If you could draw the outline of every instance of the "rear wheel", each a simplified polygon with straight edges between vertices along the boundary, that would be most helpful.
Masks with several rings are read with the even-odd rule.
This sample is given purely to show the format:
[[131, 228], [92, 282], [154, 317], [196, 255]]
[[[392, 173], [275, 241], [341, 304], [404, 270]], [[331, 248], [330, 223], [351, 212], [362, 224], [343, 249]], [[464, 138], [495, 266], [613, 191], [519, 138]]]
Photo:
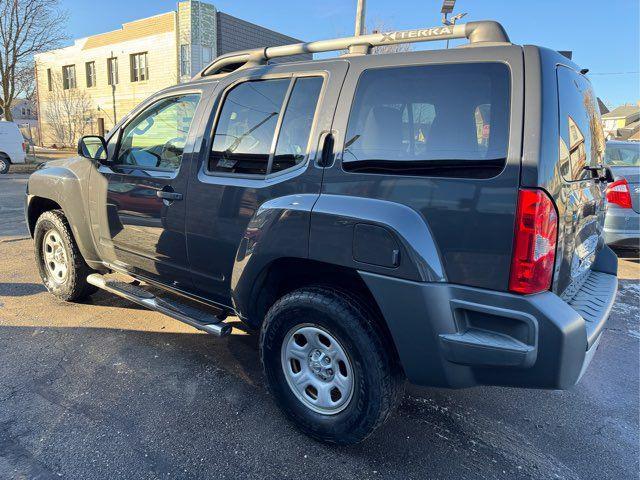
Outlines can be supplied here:
[[347, 293], [324, 287], [313, 287], [295, 291], [285, 295], [269, 310], [261, 331], [261, 357], [269, 389], [288, 418], [306, 434], [321, 441], [342, 444], [356, 443], [364, 439], [383, 423], [401, 398], [403, 378], [392, 347], [372, 320], [372, 313], [357, 299]]
[[96, 291], [95, 287], [87, 283], [86, 279], [88, 275], [94, 272], [85, 262], [72, 235], [68, 222], [61, 211], [54, 210], [43, 213], [37, 220], [34, 231], [35, 249], [35, 255], [40, 275], [44, 284], [50, 293], [65, 301], [77, 301], [85, 298]]
[[8, 173], [10, 166], [10, 162], [9, 158], [5, 155], [4, 154], [0, 154], [0, 174], [4, 174]]

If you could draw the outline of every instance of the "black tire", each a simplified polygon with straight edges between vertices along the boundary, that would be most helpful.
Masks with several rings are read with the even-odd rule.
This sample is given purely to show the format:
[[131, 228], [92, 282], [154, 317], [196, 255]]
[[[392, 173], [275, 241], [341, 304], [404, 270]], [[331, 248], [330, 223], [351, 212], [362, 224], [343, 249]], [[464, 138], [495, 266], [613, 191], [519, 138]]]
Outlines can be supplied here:
[[[61, 300], [72, 302], [83, 300], [98, 289], [87, 283], [86, 279], [88, 275], [95, 272], [85, 262], [78, 248], [66, 218], [61, 210], [53, 210], [43, 213], [37, 220], [34, 231], [35, 251], [35, 256], [39, 272], [43, 282], [49, 292]], [[67, 268], [65, 278], [61, 280], [54, 280], [52, 271], [46, 265], [43, 242], [48, 232], [54, 232], [64, 248], [65, 262]]]
[[11, 163], [9, 158], [5, 155], [4, 154], [0, 154], [0, 174], [7, 174], [9, 170], [10, 166]]
[[[260, 338], [261, 358], [269, 390], [286, 416], [304, 433], [322, 442], [340, 444], [352, 444], [362, 441], [383, 424], [402, 398], [404, 378], [393, 347], [372, 318], [373, 312], [356, 297], [346, 292], [327, 287], [309, 287], [286, 294], [271, 307], [262, 326]], [[354, 390], [345, 408], [337, 413], [329, 415], [314, 411], [298, 399], [287, 381], [281, 359], [283, 345], [288, 333], [298, 325], [315, 325], [329, 333], [343, 346], [353, 365]]]

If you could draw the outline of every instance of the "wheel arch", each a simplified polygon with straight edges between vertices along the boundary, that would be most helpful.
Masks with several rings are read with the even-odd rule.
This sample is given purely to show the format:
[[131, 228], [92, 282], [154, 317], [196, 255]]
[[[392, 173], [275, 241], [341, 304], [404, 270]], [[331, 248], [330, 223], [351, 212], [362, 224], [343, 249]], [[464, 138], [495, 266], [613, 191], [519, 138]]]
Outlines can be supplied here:
[[73, 236], [84, 259], [93, 268], [98, 268], [101, 264], [90, 228], [90, 216], [85, 202], [86, 192], [84, 188], [83, 175], [88, 175], [88, 171], [78, 174], [69, 168], [61, 166], [52, 166], [37, 170], [29, 177], [25, 209], [26, 222], [32, 237], [37, 220], [44, 212], [52, 210], [61, 210], [69, 223]]
[[371, 319], [383, 333], [393, 351], [395, 358], [399, 358], [396, 347], [386, 321], [372, 293], [356, 269], [341, 266], [303, 258], [285, 257], [274, 260], [263, 269], [256, 278], [250, 294], [250, 301], [244, 303], [247, 307], [246, 316], [242, 319], [253, 328], [259, 329], [269, 308], [280, 298], [290, 292], [301, 288], [315, 286], [325, 286], [342, 291], [347, 295], [352, 296], [365, 306], [371, 313]]

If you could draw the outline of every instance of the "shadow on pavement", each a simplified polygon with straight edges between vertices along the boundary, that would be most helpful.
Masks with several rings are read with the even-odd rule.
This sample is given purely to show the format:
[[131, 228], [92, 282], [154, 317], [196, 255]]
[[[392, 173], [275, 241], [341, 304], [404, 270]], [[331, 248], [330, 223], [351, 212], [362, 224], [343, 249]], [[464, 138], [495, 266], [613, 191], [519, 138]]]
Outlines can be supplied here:
[[[311, 471], [326, 471], [329, 458], [331, 477], [348, 479], [365, 478], [629, 478], [635, 461], [621, 458], [619, 449], [629, 450], [636, 435], [626, 428], [634, 424], [626, 405], [603, 399], [595, 405], [594, 399], [608, 391], [619, 397], [619, 388], [602, 388], [612, 372], [599, 379], [596, 366], [582, 383], [567, 393], [495, 388], [480, 388], [458, 391], [409, 387], [401, 406], [385, 426], [364, 443], [349, 447], [326, 446], [303, 436], [287, 422], [265, 390], [258, 356], [256, 335], [233, 335], [222, 340], [208, 335], [166, 333], [83, 327], [67, 328], [0, 326], [0, 351], [5, 351], [0, 376], [0, 423], [13, 422], [0, 436], [0, 460], [7, 446], [32, 454], [11, 462], [18, 471], [29, 472], [33, 466], [61, 466], [56, 473], [69, 478], [106, 478], [116, 471], [127, 477], [211, 478], [221, 471], [234, 472], [229, 478], [304, 478]], [[593, 440], [602, 437], [605, 446], [598, 445], [600, 461], [586, 466], [582, 452], [593, 450]], [[73, 452], [74, 462], [65, 463], [69, 452]], [[594, 362], [601, 365], [605, 359], [601, 354]], [[591, 416], [603, 419], [593, 423]], [[274, 472], [287, 472], [279, 477]]]
[[0, 296], [14, 297], [18, 297], [34, 295], [45, 291], [46, 289], [43, 284], [33, 283], [22, 283], [2, 282], [0, 285]]

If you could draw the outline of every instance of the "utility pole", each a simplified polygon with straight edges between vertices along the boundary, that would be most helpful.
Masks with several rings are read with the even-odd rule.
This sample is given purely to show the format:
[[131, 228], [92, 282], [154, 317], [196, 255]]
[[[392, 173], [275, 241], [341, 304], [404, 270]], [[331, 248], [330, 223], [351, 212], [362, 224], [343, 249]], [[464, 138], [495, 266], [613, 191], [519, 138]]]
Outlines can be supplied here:
[[366, 28], [365, 24], [366, 10], [366, 0], [357, 0], [357, 4], [355, 26], [355, 36], [359, 36], [364, 34]]
[[[111, 79], [113, 110], [113, 126], [115, 127], [117, 120], [116, 97], [116, 84], [118, 80], [119, 73], [117, 69], [118, 68], [118, 64], [117, 60], [112, 63], [111, 71], [110, 73], [112, 77]], [[111, 52], [111, 58], [115, 58], [112, 50]]]

